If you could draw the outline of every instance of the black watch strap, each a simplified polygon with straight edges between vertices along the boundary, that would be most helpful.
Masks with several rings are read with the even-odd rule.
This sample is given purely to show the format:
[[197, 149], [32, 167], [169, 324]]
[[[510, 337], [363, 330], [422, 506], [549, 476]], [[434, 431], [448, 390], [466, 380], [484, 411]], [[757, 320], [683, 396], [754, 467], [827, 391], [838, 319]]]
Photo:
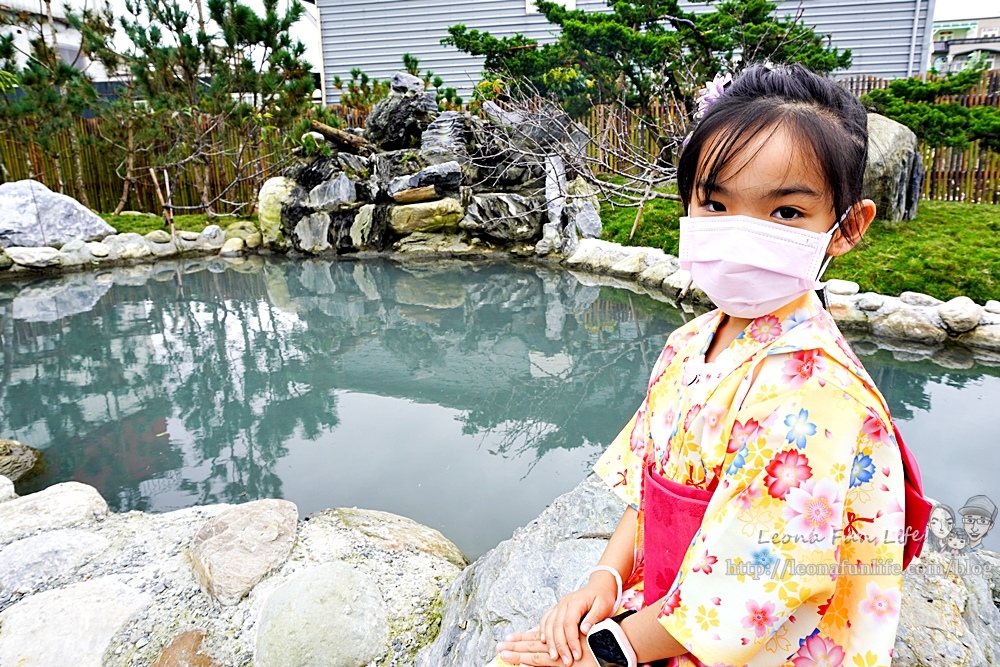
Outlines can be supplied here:
[[636, 610], [627, 610], [617, 615], [612, 617], [611, 616], [611, 620], [620, 625], [623, 620], [628, 617], [636, 613]]

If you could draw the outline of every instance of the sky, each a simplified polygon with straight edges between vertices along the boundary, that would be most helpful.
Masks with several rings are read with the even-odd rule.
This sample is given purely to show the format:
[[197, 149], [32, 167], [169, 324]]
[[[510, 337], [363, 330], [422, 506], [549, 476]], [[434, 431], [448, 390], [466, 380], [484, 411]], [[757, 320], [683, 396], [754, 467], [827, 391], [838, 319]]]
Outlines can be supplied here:
[[1000, 2], [996, 0], [936, 0], [934, 15], [934, 21], [943, 21], [976, 18], [995, 17], [1000, 16]]

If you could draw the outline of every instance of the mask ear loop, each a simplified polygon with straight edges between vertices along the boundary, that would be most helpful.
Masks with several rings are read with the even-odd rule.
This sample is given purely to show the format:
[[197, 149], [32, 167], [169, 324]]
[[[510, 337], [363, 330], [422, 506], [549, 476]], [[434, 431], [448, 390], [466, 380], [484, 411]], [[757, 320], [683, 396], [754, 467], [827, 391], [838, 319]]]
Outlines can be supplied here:
[[[821, 280], [834, 256], [827, 253], [816, 278], [817, 289], [825, 290], [827, 282]], [[849, 214], [851, 209], [848, 209], [832, 227], [827, 233], [831, 236], [827, 248], [829, 251], [829, 246], [832, 241], [833, 236], [836, 231], [841, 228], [843, 223]]]

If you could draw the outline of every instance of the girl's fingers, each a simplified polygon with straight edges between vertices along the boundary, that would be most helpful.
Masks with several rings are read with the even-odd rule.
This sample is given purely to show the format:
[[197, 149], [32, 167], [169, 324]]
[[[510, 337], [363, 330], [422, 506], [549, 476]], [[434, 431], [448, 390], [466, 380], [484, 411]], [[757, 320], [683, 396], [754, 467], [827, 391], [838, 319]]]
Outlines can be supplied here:
[[562, 663], [557, 660], [552, 660], [544, 650], [526, 651], [508, 651], [501, 652], [500, 658], [508, 663], [515, 665], [523, 665], [533, 667], [562, 667]]
[[521, 642], [538, 642], [544, 645], [540, 637], [540, 633], [537, 628], [523, 633], [513, 633], [508, 635], [505, 639], [505, 644]]
[[579, 639], [580, 635], [580, 615], [574, 615], [571, 617], [567, 617], [563, 630], [567, 639], [567, 650], [571, 653], [573, 661], [581, 660], [582, 654], [582, 650]]

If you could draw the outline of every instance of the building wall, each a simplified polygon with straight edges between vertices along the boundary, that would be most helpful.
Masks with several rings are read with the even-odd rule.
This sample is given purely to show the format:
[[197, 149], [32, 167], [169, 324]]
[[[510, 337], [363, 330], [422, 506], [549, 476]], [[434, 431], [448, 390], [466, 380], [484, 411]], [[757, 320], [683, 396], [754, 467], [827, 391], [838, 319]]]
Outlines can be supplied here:
[[[482, 61], [440, 44], [449, 26], [459, 23], [502, 37], [519, 33], [542, 42], [553, 40], [555, 27], [525, 7], [530, 0], [374, 0], [317, 0], [323, 49], [325, 98], [329, 104], [340, 99], [332, 84], [334, 75], [348, 80], [351, 68], [359, 67], [369, 75], [384, 80], [400, 69], [403, 52], [419, 57], [423, 69], [430, 69], [467, 99], [482, 70]], [[825, 34], [831, 34], [835, 46], [852, 49], [853, 65], [849, 73], [862, 73], [893, 78], [923, 72], [930, 57], [930, 20], [935, 0], [802, 0], [805, 22]], [[586, 11], [607, 11], [605, 0], [565, 0]], [[799, 0], [780, 2], [779, 13], [794, 14], [799, 6]], [[704, 4], [683, 3], [689, 10], [708, 11]]]
[[[957, 39], [970, 39], [992, 37], [1000, 37], [1000, 16], [993, 17], [934, 22], [932, 28], [932, 41], [937, 42], [946, 42]], [[979, 52], [956, 55], [954, 53], [933, 58], [932, 66], [940, 72], [957, 72], [965, 68], [971, 61], [983, 58], [988, 69], [1000, 69], [1000, 53], [996, 47], [1000, 42], [999, 38], [996, 44], [990, 44], [988, 48]]]

